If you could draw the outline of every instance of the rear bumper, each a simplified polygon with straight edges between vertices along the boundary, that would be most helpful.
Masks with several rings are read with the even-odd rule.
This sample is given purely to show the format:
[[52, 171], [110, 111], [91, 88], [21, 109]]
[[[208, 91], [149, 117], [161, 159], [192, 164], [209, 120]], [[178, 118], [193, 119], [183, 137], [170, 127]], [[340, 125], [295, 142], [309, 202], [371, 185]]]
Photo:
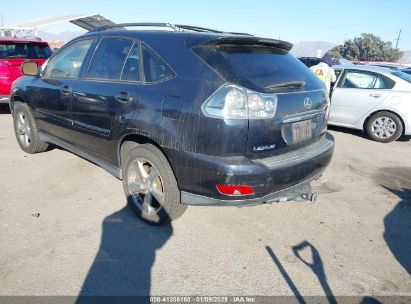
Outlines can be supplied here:
[[411, 136], [411, 115], [405, 116], [405, 114], [402, 118], [404, 123], [404, 135], [409, 136]]
[[209, 206], [232, 206], [241, 207], [257, 205], [261, 204], [299, 200], [308, 201], [316, 201], [316, 195], [311, 192], [311, 181], [320, 178], [321, 174], [308, 180], [302, 182], [289, 188], [266, 195], [265, 196], [251, 199], [237, 199], [233, 200], [217, 199], [186, 192], [182, 191], [181, 194], [181, 203], [186, 205]]
[[[283, 200], [292, 200], [310, 192], [309, 183], [320, 176], [331, 160], [334, 148], [334, 139], [331, 134], [326, 133], [314, 143], [293, 151], [261, 159], [251, 159], [244, 157], [218, 157], [203, 154], [170, 150], [166, 152], [176, 175], [180, 190], [183, 204], [198, 205], [250, 205]], [[247, 185], [253, 187], [255, 194], [244, 196], [229, 196], [219, 193], [216, 188], [216, 184], [239, 185]]]
[[8, 104], [9, 102], [9, 96], [0, 96], [0, 104]]

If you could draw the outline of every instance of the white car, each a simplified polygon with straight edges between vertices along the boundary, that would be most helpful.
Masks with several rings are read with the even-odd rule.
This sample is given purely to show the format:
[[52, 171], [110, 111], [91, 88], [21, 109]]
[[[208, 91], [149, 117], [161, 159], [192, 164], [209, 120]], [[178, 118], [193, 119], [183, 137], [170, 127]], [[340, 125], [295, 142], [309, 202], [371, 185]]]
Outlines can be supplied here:
[[337, 80], [332, 88], [329, 120], [329, 124], [339, 126], [363, 130], [367, 132], [368, 136], [373, 140], [386, 143], [396, 140], [402, 135], [411, 135], [411, 75], [395, 70], [378, 67], [349, 65], [351, 66], [333, 66], [337, 76]]

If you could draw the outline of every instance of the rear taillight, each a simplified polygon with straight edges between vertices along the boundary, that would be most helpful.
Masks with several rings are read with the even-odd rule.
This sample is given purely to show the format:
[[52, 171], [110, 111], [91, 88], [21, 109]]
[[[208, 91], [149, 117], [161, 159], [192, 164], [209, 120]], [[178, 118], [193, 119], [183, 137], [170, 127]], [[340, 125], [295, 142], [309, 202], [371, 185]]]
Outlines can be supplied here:
[[274, 94], [264, 94], [256, 92], [234, 85], [225, 85], [220, 88], [207, 99], [202, 106], [202, 110], [205, 116], [224, 119], [269, 119], [274, 117], [276, 112], [278, 97]]
[[239, 186], [235, 185], [227, 185], [217, 184], [216, 187], [217, 189], [221, 194], [233, 196], [239, 196], [250, 195], [254, 194], [254, 190], [251, 186], [243, 185]]
[[11, 65], [10, 62], [2, 60], [0, 60], [0, 79], [6, 79], [10, 77], [10, 69]]

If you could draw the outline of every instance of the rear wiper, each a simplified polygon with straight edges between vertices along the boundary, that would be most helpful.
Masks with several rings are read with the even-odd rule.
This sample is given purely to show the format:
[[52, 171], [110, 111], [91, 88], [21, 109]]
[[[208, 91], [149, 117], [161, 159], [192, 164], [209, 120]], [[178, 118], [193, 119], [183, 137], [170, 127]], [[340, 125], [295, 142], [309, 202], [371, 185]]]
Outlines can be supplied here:
[[269, 91], [284, 88], [299, 88], [304, 86], [306, 82], [302, 81], [289, 81], [291, 82], [286, 82], [274, 84], [268, 86], [264, 88], [267, 91]]

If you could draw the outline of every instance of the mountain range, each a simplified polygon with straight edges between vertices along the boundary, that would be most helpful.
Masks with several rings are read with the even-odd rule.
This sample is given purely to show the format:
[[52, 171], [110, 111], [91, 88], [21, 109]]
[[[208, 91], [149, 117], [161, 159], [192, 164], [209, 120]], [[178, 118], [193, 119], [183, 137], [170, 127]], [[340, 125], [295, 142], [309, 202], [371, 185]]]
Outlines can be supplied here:
[[295, 43], [291, 51], [292, 54], [297, 57], [321, 57], [329, 50], [333, 48], [336, 44], [330, 42], [322, 41], [304, 41], [306, 42], [301, 42]]
[[58, 41], [67, 42], [80, 35], [84, 34], [87, 31], [67, 31], [56, 34], [38, 30], [38, 35], [42, 40], [49, 41]]
[[[302, 42], [295, 43], [291, 51], [292, 54], [297, 57], [320, 57], [325, 54], [328, 50], [332, 49], [336, 44], [331, 42], [323, 41], [306, 41]], [[38, 36], [42, 39], [48, 41], [59, 41], [66, 42], [86, 32], [84, 31], [66, 31], [61, 33], [55, 34], [47, 32], [42, 31], [38, 31]], [[404, 52], [403, 56], [400, 58], [399, 62], [404, 63], [411, 63], [411, 50]]]

